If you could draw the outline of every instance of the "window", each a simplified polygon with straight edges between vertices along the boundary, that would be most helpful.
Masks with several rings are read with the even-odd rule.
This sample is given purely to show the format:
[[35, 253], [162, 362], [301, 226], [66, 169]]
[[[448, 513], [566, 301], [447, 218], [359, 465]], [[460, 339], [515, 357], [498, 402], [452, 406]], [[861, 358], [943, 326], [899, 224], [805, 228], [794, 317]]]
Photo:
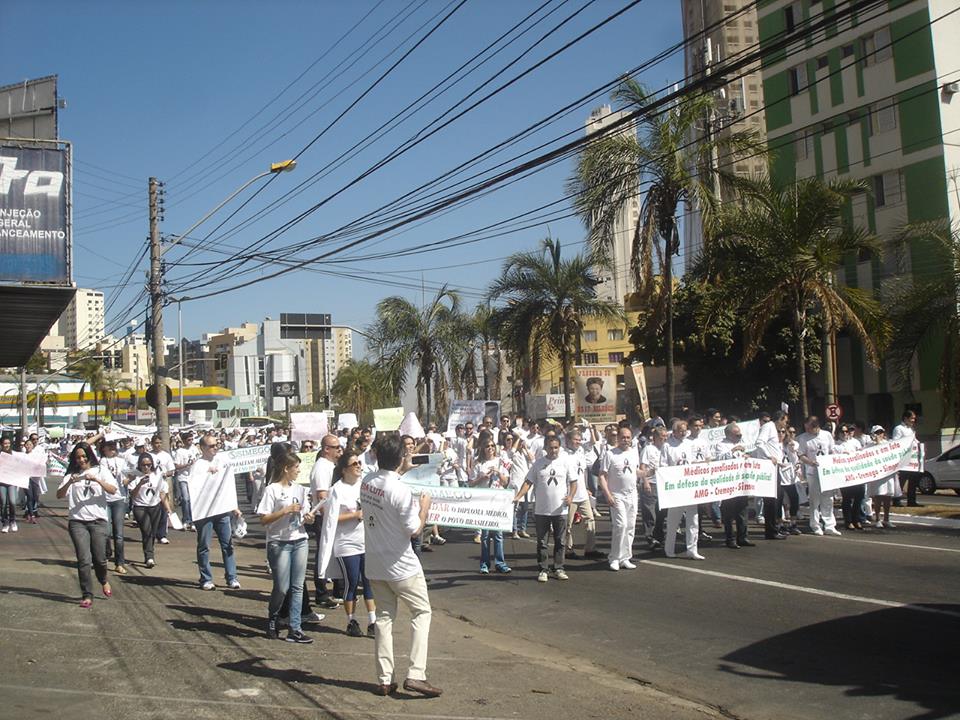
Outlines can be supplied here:
[[608, 363], [622, 363], [624, 358], [624, 352], [609, 352], [608, 355]]
[[784, 13], [786, 29], [787, 33], [792, 33], [795, 29], [798, 22], [802, 20], [799, 3], [796, 2], [784, 8]]
[[813, 156], [814, 152], [814, 140], [813, 135], [810, 131], [805, 131], [795, 139], [795, 151], [797, 160], [806, 160]]
[[878, 208], [885, 207], [902, 202], [902, 184], [901, 175], [899, 169], [874, 176], [872, 180], [875, 205]]
[[597, 342], [597, 330], [584, 330], [582, 334], [582, 340], [585, 342]]
[[806, 68], [802, 65], [798, 65], [788, 70], [789, 77], [790, 93], [793, 97], [798, 94], [807, 87], [807, 79]]
[[841, 58], [848, 58], [854, 55], [855, 50], [853, 44], [850, 44], [842, 46], [841, 51]]
[[870, 126], [871, 134], [876, 134], [890, 131], [897, 128], [897, 119], [896, 104], [895, 100], [889, 99], [888, 100], [878, 103], [870, 107]]
[[817, 58], [816, 63], [817, 69], [820, 70], [828, 68], [829, 64], [829, 59], [827, 55], [822, 56]]
[[608, 329], [607, 333], [609, 341], [618, 341], [624, 339], [624, 331], [621, 329]]
[[866, 66], [871, 66], [885, 61], [893, 57], [893, 53], [889, 26], [878, 30], [870, 35], [861, 38], [861, 45], [863, 52], [863, 61]]
[[583, 364], [590, 365], [594, 365], [599, 364], [599, 358], [598, 353], [594, 352], [588, 352], [583, 354], [582, 352]]

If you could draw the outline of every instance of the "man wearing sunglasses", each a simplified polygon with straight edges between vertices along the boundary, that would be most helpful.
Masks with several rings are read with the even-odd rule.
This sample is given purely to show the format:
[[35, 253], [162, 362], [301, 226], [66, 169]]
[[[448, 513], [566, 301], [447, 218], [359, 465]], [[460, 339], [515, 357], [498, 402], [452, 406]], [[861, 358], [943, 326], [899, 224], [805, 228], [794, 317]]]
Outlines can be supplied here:
[[[333, 480], [333, 472], [342, 451], [338, 436], [332, 434], [328, 434], [322, 437], [315, 464], [311, 472], [310, 481], [310, 498], [312, 503], [316, 504], [326, 499], [328, 493]], [[320, 541], [323, 524], [323, 512], [316, 513], [313, 529], [316, 540], [316, 548], [314, 574], [315, 594], [315, 604], [328, 609], [336, 609], [340, 605], [328, 592], [326, 578], [320, 576], [319, 572], [321, 552]]]
[[188, 484], [194, 525], [197, 535], [197, 561], [199, 569], [201, 589], [210, 591], [215, 589], [209, 557], [210, 542], [215, 531], [220, 545], [227, 586], [231, 589], [241, 589], [237, 574], [237, 568], [232, 539], [231, 516], [242, 517], [237, 501], [235, 476], [231, 463], [225, 458], [218, 458], [218, 441], [213, 435], [204, 435], [199, 444], [201, 456], [192, 465]]

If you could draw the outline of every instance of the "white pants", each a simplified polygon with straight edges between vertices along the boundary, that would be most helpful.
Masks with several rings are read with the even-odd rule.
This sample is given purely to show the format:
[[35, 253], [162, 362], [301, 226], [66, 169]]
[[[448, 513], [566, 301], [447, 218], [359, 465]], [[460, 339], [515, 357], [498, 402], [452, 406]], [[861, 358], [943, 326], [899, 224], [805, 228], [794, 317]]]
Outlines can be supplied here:
[[394, 681], [393, 622], [397, 615], [398, 601], [402, 601], [411, 614], [412, 641], [407, 679], [426, 680], [426, 671], [429, 631], [432, 613], [424, 576], [422, 572], [417, 575], [399, 582], [378, 580], [370, 580], [376, 603], [375, 660], [379, 683], [386, 685]]
[[593, 507], [589, 499], [579, 502], [573, 502], [569, 505], [566, 529], [566, 538], [565, 545], [568, 550], [572, 550], [574, 546], [573, 536], [574, 520], [575, 512], [580, 511], [582, 518], [581, 526], [583, 525], [585, 533], [585, 541], [584, 552], [589, 553], [593, 551], [595, 547], [595, 521]]
[[836, 523], [833, 506], [833, 499], [834, 491], [821, 492], [819, 477], [810, 476], [808, 480], [808, 485], [810, 509], [810, 528], [814, 531], [820, 530], [820, 523], [822, 519], [824, 529], [835, 529]]
[[638, 498], [636, 493], [623, 494], [617, 493], [611, 493], [615, 503], [610, 507], [611, 526], [611, 546], [608, 558], [609, 563], [626, 561], [631, 559], [637, 518]]
[[675, 507], [667, 509], [665, 537], [664, 541], [665, 555], [673, 555], [675, 551], [676, 534], [681, 518], [686, 514], [685, 539], [687, 552], [696, 552], [698, 548], [699, 522], [698, 505]]

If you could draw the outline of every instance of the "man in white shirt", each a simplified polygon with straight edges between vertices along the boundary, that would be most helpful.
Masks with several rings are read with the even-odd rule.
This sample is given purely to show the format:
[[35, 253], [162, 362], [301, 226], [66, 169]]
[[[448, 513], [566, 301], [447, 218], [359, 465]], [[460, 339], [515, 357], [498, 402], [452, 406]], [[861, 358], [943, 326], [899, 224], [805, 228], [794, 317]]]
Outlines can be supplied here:
[[[674, 557], [676, 534], [681, 518], [685, 516], [685, 557], [695, 560], [702, 560], [706, 559], [698, 552], [699, 530], [699, 514], [697, 505], [668, 508], [666, 519], [666, 531], [664, 552], [667, 557]], [[672, 431], [663, 448], [664, 464], [670, 466], [691, 464], [695, 456], [696, 448], [687, 438], [687, 421], [677, 419], [673, 422]]]
[[420, 536], [426, 523], [430, 505], [430, 494], [421, 491], [418, 501], [413, 497], [410, 487], [403, 482], [397, 472], [405, 451], [398, 435], [378, 435], [374, 444], [379, 470], [361, 480], [360, 498], [365, 534], [365, 572], [377, 601], [377, 614], [375, 634], [375, 658], [378, 674], [376, 694], [386, 696], [396, 691], [398, 686], [394, 680], [393, 621], [397, 614], [398, 602], [402, 601], [411, 615], [412, 636], [409, 668], [403, 688], [430, 697], [438, 697], [443, 691], [427, 682], [426, 675], [429, 633], [432, 611], [421, 563], [411, 546], [411, 538]]
[[[723, 499], [720, 504], [722, 521], [725, 533], [726, 548], [739, 549], [743, 547], [754, 547], [755, 545], [748, 537], [748, 516], [747, 511], [749, 499], [746, 495]], [[724, 429], [724, 439], [717, 444], [713, 451], [717, 460], [725, 460], [744, 456], [745, 450], [742, 439], [742, 431], [737, 423], [729, 423]], [[734, 524], [737, 530], [734, 535]]]
[[834, 449], [833, 436], [825, 430], [821, 430], [818, 418], [810, 415], [804, 422], [805, 431], [797, 439], [799, 446], [798, 454], [808, 485], [810, 516], [810, 528], [814, 535], [831, 535], [838, 536], [842, 535], [836, 528], [836, 520], [833, 507], [833, 491], [821, 492], [818, 471], [818, 457], [832, 454]]
[[[780, 433], [785, 431], [789, 421], [788, 415], [779, 409], [771, 415], [770, 421], [761, 424], [756, 447], [754, 457], [770, 460], [777, 468], [783, 463], [784, 455], [782, 438]], [[777, 496], [772, 498], [766, 498], [764, 518], [765, 532], [765, 538], [769, 540], [779, 540], [786, 539], [786, 535], [778, 531], [782, 505], [782, 487], [778, 480], [776, 484], [777, 490]]]
[[190, 471], [193, 464], [200, 456], [198, 449], [194, 446], [192, 433], [181, 434], [182, 446], [175, 451], [173, 456], [176, 473], [175, 478], [179, 492], [182, 520], [184, 530], [193, 530], [192, 517], [189, 490]]
[[651, 549], [655, 551], [661, 549], [664, 543], [664, 528], [667, 511], [659, 507], [658, 488], [655, 471], [664, 464], [663, 450], [668, 434], [664, 426], [656, 426], [650, 432], [650, 441], [645, 443], [639, 454], [641, 483], [639, 496], [642, 532]]
[[[688, 438], [694, 447], [694, 462], [708, 462], [713, 460], [713, 449], [707, 435], [702, 432], [704, 425], [704, 418], [697, 414], [691, 414], [688, 418]], [[700, 516], [700, 542], [711, 542], [713, 538], [705, 533], [705, 520], [709, 517], [713, 522], [714, 527], [721, 527], [720, 502], [715, 502], [699, 504], [698, 509]]]
[[199, 443], [201, 456], [191, 466], [188, 487], [197, 535], [197, 560], [200, 576], [200, 585], [203, 590], [215, 590], [209, 556], [209, 547], [214, 531], [219, 539], [227, 585], [230, 589], [240, 589], [233, 544], [231, 516], [242, 517], [237, 501], [235, 476], [228, 458], [217, 458], [218, 446], [216, 439], [210, 436], [204, 436]]
[[[310, 501], [315, 505], [325, 500], [333, 480], [333, 474], [336, 463], [343, 451], [336, 435], [329, 434], [322, 437], [320, 449], [310, 476]], [[320, 544], [323, 522], [323, 510], [316, 513], [313, 530], [316, 541], [314, 567], [315, 603], [327, 609], [336, 609], [340, 604], [329, 594], [326, 578], [321, 577], [319, 573], [322, 551]], [[343, 596], [338, 594], [338, 598]]]
[[601, 460], [599, 479], [600, 489], [610, 507], [611, 525], [611, 548], [608, 557], [608, 564], [611, 571], [617, 571], [622, 568], [633, 569], [637, 566], [631, 562], [638, 504], [637, 491], [637, 484], [640, 477], [640, 460], [636, 448], [632, 447], [632, 432], [629, 427], [620, 427], [618, 431], [616, 447], [608, 450]]
[[430, 423], [426, 437], [430, 441], [431, 447], [430, 453], [438, 453], [442, 452], [444, 441], [443, 436], [437, 432], [437, 425], [434, 423]]
[[[538, 582], [547, 582], [548, 574], [559, 580], [569, 579], [564, 569], [567, 508], [577, 490], [577, 476], [571, 472], [571, 465], [566, 457], [561, 455], [560, 439], [554, 435], [547, 438], [544, 444], [545, 455], [533, 463], [523, 484], [515, 496], [514, 503], [519, 503], [532, 485], [534, 489], [535, 503], [534, 512], [537, 537]], [[548, 567], [547, 560], [547, 532], [554, 533], [553, 563]]]
[[[157, 434], [152, 437], [150, 454], [154, 461], [154, 467], [166, 473], [171, 473], [175, 472], [175, 464], [172, 455], [168, 452], [162, 449], [162, 440], [161, 435]], [[161, 504], [161, 515], [156, 529], [155, 538], [160, 544], [169, 544], [169, 540], [167, 536], [168, 516], [165, 504]]]
[[573, 535], [574, 518], [578, 511], [581, 516], [581, 523], [584, 527], [585, 533], [584, 556], [589, 559], [603, 558], [602, 554], [595, 551], [595, 519], [586, 480], [588, 457], [582, 445], [582, 435], [579, 428], [574, 427], [566, 433], [567, 442], [566, 453], [571, 475], [577, 480], [576, 490], [568, 507], [566, 524], [565, 557], [577, 558], [574, 548]]
[[[902, 440], [916, 441], [916, 431], [917, 415], [913, 410], [906, 410], [902, 415], [902, 422], [894, 428], [891, 439], [895, 441]], [[908, 506], [917, 507], [921, 506], [916, 499], [919, 473], [906, 471], [901, 471], [898, 476], [901, 487], [906, 493]], [[892, 503], [896, 506], [902, 506], [901, 497], [896, 497]]]

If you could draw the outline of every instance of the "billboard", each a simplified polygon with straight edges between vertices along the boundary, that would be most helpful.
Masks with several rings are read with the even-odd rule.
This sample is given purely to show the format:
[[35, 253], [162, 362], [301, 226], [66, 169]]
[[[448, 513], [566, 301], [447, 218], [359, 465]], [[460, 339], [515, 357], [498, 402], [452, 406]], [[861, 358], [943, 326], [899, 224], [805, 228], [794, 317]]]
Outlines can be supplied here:
[[0, 258], [0, 282], [16, 283], [33, 282], [69, 284], [71, 280], [69, 269], [68, 189], [67, 151], [62, 149], [0, 145]]
[[575, 413], [577, 417], [594, 422], [612, 422], [616, 420], [617, 406], [617, 374], [620, 367], [615, 365], [605, 366], [575, 366]]

